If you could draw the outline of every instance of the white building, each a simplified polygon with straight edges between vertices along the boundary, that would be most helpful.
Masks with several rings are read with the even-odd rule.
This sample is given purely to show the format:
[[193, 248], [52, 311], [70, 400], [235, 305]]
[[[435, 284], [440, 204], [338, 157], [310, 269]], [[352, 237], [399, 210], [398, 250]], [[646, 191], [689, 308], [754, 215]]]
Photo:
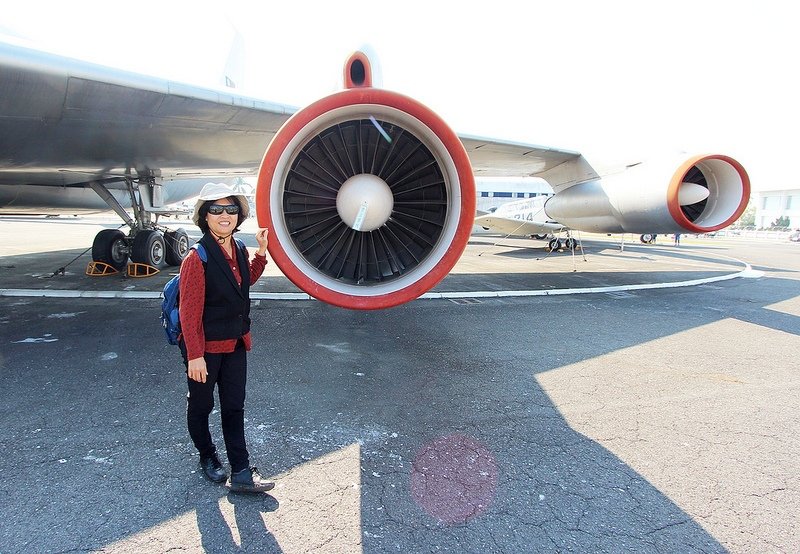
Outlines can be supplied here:
[[790, 221], [790, 229], [800, 229], [800, 189], [784, 189], [782, 190], [766, 190], [756, 193], [754, 198], [756, 211], [755, 216], [755, 224], [756, 228], [769, 228], [779, 217], [788, 217]]
[[550, 196], [554, 194], [553, 190], [545, 180], [540, 178], [515, 178], [501, 177], [491, 178], [484, 177], [475, 179], [477, 199], [477, 210], [486, 212], [505, 203], [525, 198], [530, 198], [540, 196]]

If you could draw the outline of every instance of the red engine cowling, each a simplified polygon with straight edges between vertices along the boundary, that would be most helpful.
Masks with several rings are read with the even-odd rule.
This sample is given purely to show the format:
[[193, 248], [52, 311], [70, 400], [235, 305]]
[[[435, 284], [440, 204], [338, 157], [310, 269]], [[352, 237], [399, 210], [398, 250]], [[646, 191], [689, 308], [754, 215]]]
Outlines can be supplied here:
[[322, 99], [297, 112], [281, 128], [268, 147], [259, 171], [256, 200], [259, 225], [270, 229], [269, 251], [279, 268], [295, 285], [315, 298], [337, 306], [355, 309], [375, 309], [391, 307], [412, 300], [432, 288], [452, 269], [466, 246], [473, 224], [476, 196], [471, 164], [459, 138], [434, 112], [406, 96], [372, 87], [372, 68], [366, 55], [358, 51], [346, 61], [344, 73], [345, 90]]
[[574, 185], [560, 191], [545, 204], [545, 211], [549, 217], [570, 228], [588, 231], [610, 233], [704, 233], [724, 228], [739, 218], [745, 209], [750, 195], [750, 180], [743, 166], [731, 157], [713, 154], [693, 156], [677, 162], [670, 160], [659, 163], [644, 163], [629, 168], [621, 173]]

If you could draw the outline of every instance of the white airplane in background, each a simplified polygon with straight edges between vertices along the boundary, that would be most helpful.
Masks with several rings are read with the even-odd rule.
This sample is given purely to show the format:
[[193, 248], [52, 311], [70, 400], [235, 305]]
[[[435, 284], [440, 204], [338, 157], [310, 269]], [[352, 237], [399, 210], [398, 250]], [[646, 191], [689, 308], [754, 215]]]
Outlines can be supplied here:
[[[564, 226], [556, 221], [549, 219], [543, 209], [549, 196], [537, 196], [528, 199], [512, 201], [501, 204], [487, 213], [479, 213], [475, 220], [475, 224], [486, 230], [496, 231], [508, 236], [520, 236], [529, 237], [541, 240], [565, 230]], [[551, 250], [557, 250], [562, 245], [559, 238], [551, 238], [549, 246]], [[574, 249], [574, 244], [569, 242], [566, 247]], [[568, 241], [573, 241], [569, 237]]]
[[386, 308], [412, 300], [433, 287], [453, 268], [469, 240], [475, 217], [475, 176], [542, 177], [556, 192], [546, 203], [547, 216], [571, 228], [593, 230], [645, 228], [650, 232], [706, 232], [727, 226], [741, 215], [750, 194], [749, 178], [741, 164], [724, 155], [693, 156], [666, 167], [633, 167], [603, 180], [578, 152], [455, 134], [439, 116], [412, 98], [374, 86], [370, 57], [358, 51], [347, 59], [343, 72], [344, 89], [301, 109], [234, 94], [231, 90], [212, 90], [111, 69], [7, 43], [0, 43], [0, 214], [112, 208], [122, 217], [131, 231], [103, 230], [93, 239], [92, 259], [122, 269], [129, 260], [152, 266], [179, 263], [189, 247], [186, 232], [161, 229], [151, 217], [168, 205], [196, 195], [203, 183], [258, 174], [256, 209], [259, 225], [270, 229], [270, 254], [284, 274], [303, 291], [328, 303], [354, 309]]

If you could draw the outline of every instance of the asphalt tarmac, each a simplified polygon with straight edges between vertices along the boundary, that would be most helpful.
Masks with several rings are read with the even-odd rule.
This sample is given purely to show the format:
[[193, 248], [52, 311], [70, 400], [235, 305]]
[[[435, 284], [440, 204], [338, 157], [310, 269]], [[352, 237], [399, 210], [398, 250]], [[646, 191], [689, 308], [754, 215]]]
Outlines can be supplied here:
[[[584, 255], [549, 253], [536, 241], [475, 235], [455, 270], [429, 296], [389, 310], [357, 313], [296, 296], [297, 291], [272, 264], [255, 291], [245, 427], [253, 463], [278, 483], [270, 496], [237, 495], [203, 479], [185, 427], [185, 375], [177, 348], [166, 343], [159, 321], [159, 292], [171, 271], [146, 279], [85, 277], [86, 250], [98, 228], [117, 226], [113, 219], [0, 218], [0, 522], [0, 552], [481, 552], [800, 552], [800, 430], [798, 358], [800, 351], [800, 244], [740, 239], [684, 237], [680, 248], [663, 239], [653, 247], [628, 242], [620, 253], [617, 238], [593, 236], [584, 238]], [[211, 430], [224, 454], [217, 413]]]

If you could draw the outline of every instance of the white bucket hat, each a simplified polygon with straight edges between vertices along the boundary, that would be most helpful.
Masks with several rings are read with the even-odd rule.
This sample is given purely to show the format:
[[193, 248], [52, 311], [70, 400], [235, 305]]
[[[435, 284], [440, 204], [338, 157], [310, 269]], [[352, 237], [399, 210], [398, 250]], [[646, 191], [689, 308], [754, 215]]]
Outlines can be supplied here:
[[192, 220], [194, 224], [199, 226], [200, 216], [199, 211], [201, 206], [207, 201], [231, 197], [236, 197], [239, 201], [242, 220], [249, 217], [249, 204], [247, 199], [243, 194], [235, 192], [232, 188], [227, 185], [219, 183], [207, 183], [204, 186], [195, 204]]

